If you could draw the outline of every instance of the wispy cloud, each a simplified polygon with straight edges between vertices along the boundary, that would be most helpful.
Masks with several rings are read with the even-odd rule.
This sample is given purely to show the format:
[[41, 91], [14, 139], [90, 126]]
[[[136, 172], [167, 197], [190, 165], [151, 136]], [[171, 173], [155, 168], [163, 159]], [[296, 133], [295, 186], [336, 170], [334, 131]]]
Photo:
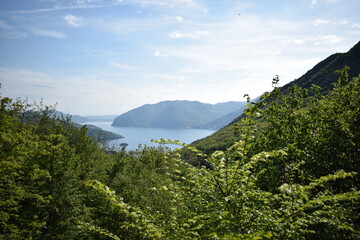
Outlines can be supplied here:
[[3, 31], [5, 32], [0, 32], [0, 36], [1, 38], [12, 39], [17, 39], [24, 38], [28, 37], [28, 34], [24, 32], [14, 31]]
[[83, 18], [72, 15], [67, 15], [63, 17], [68, 24], [74, 27], [78, 27], [82, 25], [83, 23], [82, 19]]
[[[50, 12], [67, 10], [82, 9], [86, 9], [101, 8], [114, 6], [119, 4], [119, 2], [112, 2], [92, 1], [87, 1], [83, 3], [78, 2], [77, 4], [65, 5], [61, 5], [57, 4], [53, 7], [49, 8], [45, 8], [37, 9], [25, 10], [9, 11], [6, 13], [13, 14], [32, 14]], [[100, 3], [96, 4], [94, 4], [98, 2]]]
[[11, 30], [15, 29], [14, 28], [8, 24], [3, 21], [0, 20], [0, 29]]
[[37, 28], [30, 28], [29, 30], [35, 35], [43, 36], [48, 37], [56, 38], [60, 39], [64, 39], [68, 37], [63, 33], [55, 31], [53, 31]]
[[110, 62], [110, 65], [115, 67], [127, 70], [137, 70], [137, 68], [129, 65], [116, 63], [117, 62]]
[[1, 38], [14, 39], [24, 38], [27, 37], [27, 33], [19, 31], [18, 31], [12, 26], [3, 21], [0, 20], [0, 36]]
[[110, 50], [96, 49], [85, 47], [80, 51], [85, 52], [86, 56], [108, 56], [119, 55], [123, 54], [122, 52], [118, 52]]
[[15, 14], [29, 14], [49, 12], [58, 11], [78, 9], [104, 8], [117, 6], [125, 4], [130, 4], [137, 5], [145, 7], [147, 6], [164, 7], [169, 9], [176, 8], [180, 9], [189, 8], [199, 10], [205, 10], [205, 7], [201, 4], [194, 0], [165, 0], [167, 1], [161, 0], [74, 0], [66, 5], [61, 5], [60, 3], [56, 3], [53, 7], [47, 8], [35, 9], [29, 10], [25, 10], [9, 11], [6, 13]]
[[[339, 1], [337, 0], [324, 0], [325, 3], [329, 4], [333, 4]], [[318, 0], [312, 0], [310, 4], [311, 5], [315, 5], [320, 1]]]

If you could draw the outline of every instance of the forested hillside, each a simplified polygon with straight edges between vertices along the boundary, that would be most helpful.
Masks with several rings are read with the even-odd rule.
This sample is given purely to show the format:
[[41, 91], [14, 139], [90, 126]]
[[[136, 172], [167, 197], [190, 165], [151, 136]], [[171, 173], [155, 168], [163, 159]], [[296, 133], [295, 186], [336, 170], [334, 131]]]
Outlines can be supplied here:
[[[293, 85], [285, 96], [277, 85], [277, 78], [273, 79], [274, 91], [263, 95], [257, 103], [250, 103], [240, 123], [233, 126], [234, 134], [227, 149], [206, 154], [190, 146], [183, 146], [196, 154], [188, 162], [192, 163], [201, 159], [206, 167], [195, 167], [183, 160], [178, 150], [172, 151], [161, 144], [158, 149], [145, 147], [133, 152], [115, 151], [109, 147], [100, 145], [92, 138], [86, 135], [87, 128], [76, 129], [69, 120], [53, 117], [51, 108], [34, 109], [31, 118], [23, 119], [24, 111], [30, 108], [25, 104], [2, 96], [0, 102], [0, 239], [188, 239], [360, 239], [360, 193], [359, 189], [360, 151], [360, 77], [348, 79], [347, 67], [339, 71], [339, 78], [328, 95], [320, 95], [321, 89], [317, 85], [308, 90]], [[172, 141], [158, 140], [163, 143]]]

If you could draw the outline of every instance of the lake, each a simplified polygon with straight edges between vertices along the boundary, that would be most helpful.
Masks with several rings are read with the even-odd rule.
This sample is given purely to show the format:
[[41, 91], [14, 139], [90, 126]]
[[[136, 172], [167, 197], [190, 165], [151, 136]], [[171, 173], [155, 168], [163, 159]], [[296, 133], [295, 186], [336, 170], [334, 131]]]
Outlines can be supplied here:
[[[158, 146], [158, 144], [150, 142], [153, 139], [162, 139], [160, 138], [175, 140], [179, 140], [180, 142], [189, 144], [196, 140], [203, 138], [210, 135], [216, 131], [211, 130], [197, 129], [170, 129], [154, 128], [132, 127], [115, 127], [111, 126], [112, 122], [88, 122], [83, 124], [89, 124], [94, 125], [108, 131], [110, 131], [121, 135], [125, 138], [114, 140], [109, 141], [110, 144], [114, 144], [117, 146], [122, 143], [128, 143], [126, 150], [134, 150], [138, 148], [139, 144], [150, 146]], [[180, 146], [169, 145], [169, 147], [180, 147]]]

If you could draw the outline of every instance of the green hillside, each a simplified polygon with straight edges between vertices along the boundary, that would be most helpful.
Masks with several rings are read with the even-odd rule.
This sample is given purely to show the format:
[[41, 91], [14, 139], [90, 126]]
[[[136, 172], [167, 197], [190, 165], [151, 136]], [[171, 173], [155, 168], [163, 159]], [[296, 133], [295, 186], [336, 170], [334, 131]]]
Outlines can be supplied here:
[[[294, 85], [308, 89], [314, 84], [320, 86], [322, 94], [326, 94], [333, 88], [333, 84], [338, 80], [339, 76], [335, 71], [341, 69], [345, 66], [350, 66], [348, 73], [350, 79], [359, 75], [360, 73], [360, 42], [345, 53], [337, 53], [330, 56], [316, 65], [301, 77], [285, 85], [281, 89], [282, 93], [287, 94]], [[239, 124], [246, 115], [238, 115], [230, 124], [208, 137], [196, 141], [191, 145], [208, 153], [218, 150], [224, 150], [232, 144], [236, 135], [234, 128], [234, 125]]]
[[[347, 74], [348, 69], [344, 68], [332, 90], [326, 96], [319, 94], [318, 88], [306, 89], [293, 85], [285, 96], [277, 86], [271, 93], [264, 95], [258, 103], [252, 103], [245, 111], [247, 117], [242, 118], [229, 148], [206, 155], [190, 146], [184, 146], [195, 153], [190, 159], [183, 159], [178, 150], [172, 150], [161, 145], [157, 148], [145, 147], [129, 152], [100, 147], [97, 141], [87, 135], [86, 128], [77, 128], [67, 119], [54, 117], [49, 112], [49, 108], [39, 109], [25, 119], [22, 114], [29, 106], [6, 97], [0, 97], [0, 239], [69, 240], [85, 239], [90, 240], [122, 239], [145, 240], [156, 239], [173, 240], [212, 239], [305, 239], [348, 240], [359, 239], [360, 234], [360, 150], [360, 76], [349, 80]], [[197, 161], [199, 156], [207, 167], [198, 168], [186, 163]]]

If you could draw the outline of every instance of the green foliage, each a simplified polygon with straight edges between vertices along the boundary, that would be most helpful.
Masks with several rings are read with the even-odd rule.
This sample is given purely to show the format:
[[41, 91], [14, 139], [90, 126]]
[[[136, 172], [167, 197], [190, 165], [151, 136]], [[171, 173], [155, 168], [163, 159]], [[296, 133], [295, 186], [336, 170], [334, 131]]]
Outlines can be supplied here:
[[50, 178], [48, 171], [41, 169], [36, 162], [36, 158], [46, 155], [45, 144], [39, 141], [38, 137], [31, 134], [31, 130], [22, 128], [23, 122], [17, 121], [20, 116], [19, 111], [23, 105], [18, 101], [13, 103], [11, 99], [7, 98], [1, 98], [0, 115], [0, 177], [0, 238], [5, 239], [29, 239], [33, 236], [38, 236], [45, 223], [45, 219], [41, 217], [43, 208], [50, 200], [50, 196], [41, 189]]
[[[232, 133], [220, 149], [205, 153], [195, 147], [166, 139], [153, 140], [161, 145], [157, 148], [143, 147], [131, 152], [103, 148], [88, 135], [86, 127], [78, 129], [67, 119], [52, 117], [53, 108], [40, 105], [33, 107], [26, 103], [5, 98], [0, 99], [0, 239], [325, 239], [359, 239], [359, 205], [360, 116], [360, 76], [349, 81], [346, 69], [338, 71], [340, 77], [332, 92], [325, 96], [319, 94], [322, 90], [315, 85], [308, 90], [293, 85], [286, 96], [278, 86], [279, 76], [273, 79], [274, 91], [265, 94], [256, 102], [248, 101], [248, 107], [245, 111], [246, 117], [232, 129]], [[170, 150], [164, 144], [177, 144], [186, 149], [191, 164], [201, 159], [201, 166], [194, 167], [183, 160], [183, 150]]]

